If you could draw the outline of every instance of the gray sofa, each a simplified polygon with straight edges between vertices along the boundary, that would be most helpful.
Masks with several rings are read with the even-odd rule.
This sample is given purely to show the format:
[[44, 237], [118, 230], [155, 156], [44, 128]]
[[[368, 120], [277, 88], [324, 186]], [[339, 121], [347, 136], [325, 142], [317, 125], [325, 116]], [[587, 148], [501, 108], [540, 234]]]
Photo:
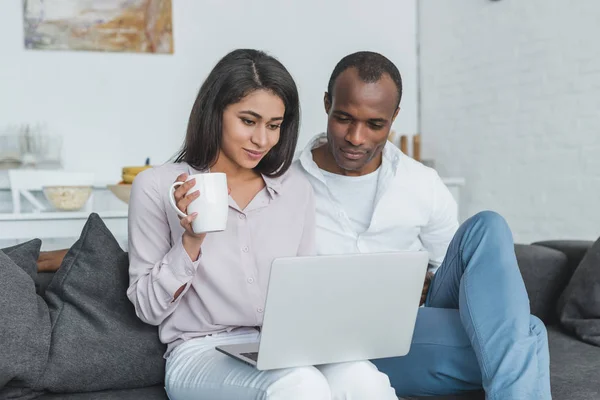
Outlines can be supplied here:
[[[516, 253], [530, 299], [532, 313], [536, 315], [546, 323], [548, 331], [551, 357], [551, 373], [553, 397], [556, 400], [579, 400], [600, 399], [600, 348], [583, 343], [563, 332], [557, 324], [556, 305], [558, 298], [564, 289], [575, 269], [592, 243], [583, 241], [549, 241], [536, 243], [532, 245], [516, 245]], [[148, 388], [75, 394], [45, 394], [38, 398], [48, 400], [127, 400], [131, 399], [158, 400], [165, 400], [167, 397], [162, 386], [147, 387]], [[428, 397], [426, 399], [453, 400], [484, 399], [483, 392], [479, 392], [452, 396]], [[43, 290], [52, 279], [53, 274], [43, 273], [38, 275], [38, 283]]]

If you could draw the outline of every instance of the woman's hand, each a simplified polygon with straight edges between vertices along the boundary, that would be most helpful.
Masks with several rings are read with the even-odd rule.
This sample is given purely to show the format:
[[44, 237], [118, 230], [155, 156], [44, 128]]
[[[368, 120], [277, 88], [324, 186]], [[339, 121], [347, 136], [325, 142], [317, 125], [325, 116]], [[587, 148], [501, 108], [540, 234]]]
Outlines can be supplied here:
[[[193, 231], [192, 222], [198, 217], [198, 213], [193, 213], [185, 217], [179, 217], [181, 226], [184, 228], [184, 233], [182, 239], [184, 248], [192, 260], [193, 261], [198, 259], [200, 252], [200, 247], [206, 236], [206, 233], [202, 233], [198, 234]], [[188, 176], [186, 172], [177, 177], [176, 182], [185, 182], [174, 191], [174, 197], [177, 208], [184, 213], [187, 214], [187, 208], [191, 202], [198, 198], [201, 194], [197, 191], [193, 192], [188, 195], [187, 193], [195, 184], [195, 179], [192, 179], [186, 182]]]

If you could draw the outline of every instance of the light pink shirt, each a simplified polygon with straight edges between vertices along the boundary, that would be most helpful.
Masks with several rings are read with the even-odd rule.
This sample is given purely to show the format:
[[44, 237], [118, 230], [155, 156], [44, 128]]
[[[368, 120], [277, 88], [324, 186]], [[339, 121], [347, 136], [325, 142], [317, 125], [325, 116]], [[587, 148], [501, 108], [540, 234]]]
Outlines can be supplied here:
[[[240, 210], [231, 197], [226, 231], [208, 234], [202, 246], [201, 256], [193, 263], [182, 245], [183, 229], [175, 212], [169, 203], [168, 194], [169, 187], [181, 173], [198, 173], [186, 163], [165, 165], [147, 170], [139, 174], [133, 183], [129, 207], [129, 233], [130, 285], [127, 293], [140, 319], [149, 324], [158, 325], [161, 342], [168, 344], [167, 355], [177, 345], [186, 340], [241, 327], [262, 325], [267, 286], [272, 260], [277, 257], [315, 255], [315, 208], [313, 191], [308, 181], [298, 169], [292, 168], [280, 178], [263, 177], [266, 187], [260, 191], [244, 210]], [[188, 285], [175, 301], [174, 294], [183, 285]]]

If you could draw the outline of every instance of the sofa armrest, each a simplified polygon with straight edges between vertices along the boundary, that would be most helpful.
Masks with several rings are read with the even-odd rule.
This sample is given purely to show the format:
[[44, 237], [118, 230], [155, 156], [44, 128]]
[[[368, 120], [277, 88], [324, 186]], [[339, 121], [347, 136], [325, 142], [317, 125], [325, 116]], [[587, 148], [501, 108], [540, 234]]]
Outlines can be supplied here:
[[556, 305], [559, 298], [570, 277], [567, 265], [567, 256], [560, 251], [546, 247], [534, 245], [515, 244], [515, 251], [518, 263], [530, 301], [531, 313], [535, 315], [542, 320], [545, 324], [550, 325], [557, 322]]
[[569, 279], [587, 252], [592, 246], [594, 242], [592, 241], [568, 240], [553, 240], [551, 241], [542, 241], [533, 243], [533, 245], [542, 246], [560, 251], [567, 256], [567, 267], [569, 271]]

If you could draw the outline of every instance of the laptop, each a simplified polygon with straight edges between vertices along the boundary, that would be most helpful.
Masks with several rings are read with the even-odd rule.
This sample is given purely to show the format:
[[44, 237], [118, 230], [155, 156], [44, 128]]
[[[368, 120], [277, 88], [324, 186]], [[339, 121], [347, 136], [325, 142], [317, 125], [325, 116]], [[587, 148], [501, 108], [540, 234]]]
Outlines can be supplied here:
[[428, 252], [390, 252], [381, 253], [281, 258], [273, 260], [269, 281], [261, 335], [258, 342], [217, 346], [217, 350], [261, 370], [266, 370], [402, 356], [407, 354], [410, 347], [428, 262]]

